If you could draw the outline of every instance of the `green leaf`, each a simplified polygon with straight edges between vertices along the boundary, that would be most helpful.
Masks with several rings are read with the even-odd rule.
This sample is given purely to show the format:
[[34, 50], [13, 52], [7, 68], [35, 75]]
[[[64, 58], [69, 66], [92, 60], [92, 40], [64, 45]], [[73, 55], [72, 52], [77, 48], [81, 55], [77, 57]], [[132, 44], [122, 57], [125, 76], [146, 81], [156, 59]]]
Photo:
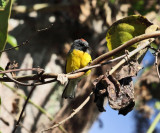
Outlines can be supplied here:
[[[153, 46], [153, 48], [158, 50], [158, 45], [152, 42], [150, 45], [152, 48]], [[155, 53], [155, 50], [151, 49], [148, 50], [152, 53]]]
[[[152, 25], [152, 23], [148, 21], [145, 17], [138, 15], [132, 15], [119, 20], [112, 24], [112, 26], [108, 29], [106, 37], [107, 42], [107, 46], [109, 50], [110, 51], [114, 49], [128, 41], [136, 36], [140, 35], [145, 33], [146, 28], [151, 25]], [[137, 47], [136, 43], [135, 45], [132, 45], [128, 50], [130, 51], [136, 48]], [[124, 53], [120, 53], [120, 55], [125, 53], [123, 52]]]
[[1, 71], [5, 71], [4, 70], [1, 66], [0, 69]]
[[[0, 65], [0, 71], [4, 71], [4, 70]], [[0, 78], [1, 77], [5, 74], [0, 74]]]
[[[12, 0], [9, 0], [5, 8], [3, 9], [5, 10], [0, 10], [0, 51], [4, 50], [6, 43], [7, 36], [8, 30], [8, 20], [10, 17], [12, 2]], [[1, 52], [0, 54], [1, 56]]]
[[114, 4], [116, 1], [117, 0], [109, 0], [110, 3]]
[[7, 0], [0, 0], [0, 8], [3, 9], [4, 9], [7, 3]]
[[155, 103], [155, 108], [158, 110], [160, 110], [160, 102], [159, 101]]
[[151, 47], [156, 48], [154, 49], [158, 49], [158, 45], [154, 43], [151, 43]]
[[[131, 15], [135, 13], [135, 11], [139, 12], [141, 15], [145, 15], [150, 12], [154, 12], [152, 11], [156, 12], [157, 1], [155, 0], [152, 1], [152, 3], [150, 3], [150, 0], [146, 1], [147, 0], [131, 0], [130, 3], [131, 6], [132, 4], [132, 8], [129, 8], [128, 15]], [[149, 7], [148, 5], [149, 3]]]
[[[17, 41], [15, 37], [8, 34], [7, 38], [7, 42], [13, 47], [16, 47], [17, 45]], [[18, 48], [15, 49], [18, 50]]]

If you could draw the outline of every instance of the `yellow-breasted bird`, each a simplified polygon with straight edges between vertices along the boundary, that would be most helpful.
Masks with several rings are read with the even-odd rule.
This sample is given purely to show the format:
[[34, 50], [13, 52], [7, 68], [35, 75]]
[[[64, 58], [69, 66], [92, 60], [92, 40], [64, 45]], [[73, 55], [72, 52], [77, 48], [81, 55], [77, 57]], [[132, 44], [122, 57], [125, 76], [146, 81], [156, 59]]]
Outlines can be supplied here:
[[[88, 65], [92, 60], [91, 55], [89, 53], [89, 46], [88, 42], [83, 39], [78, 39], [74, 41], [69, 52], [68, 53], [66, 65], [66, 73], [68, 73], [84, 67]], [[81, 76], [80, 78], [74, 79], [69, 80], [69, 81], [63, 92], [62, 97], [65, 98], [73, 98], [75, 97], [75, 93], [77, 86], [78, 82], [85, 76]], [[92, 70], [88, 70], [85, 74], [86, 75], [88, 75], [91, 71]]]

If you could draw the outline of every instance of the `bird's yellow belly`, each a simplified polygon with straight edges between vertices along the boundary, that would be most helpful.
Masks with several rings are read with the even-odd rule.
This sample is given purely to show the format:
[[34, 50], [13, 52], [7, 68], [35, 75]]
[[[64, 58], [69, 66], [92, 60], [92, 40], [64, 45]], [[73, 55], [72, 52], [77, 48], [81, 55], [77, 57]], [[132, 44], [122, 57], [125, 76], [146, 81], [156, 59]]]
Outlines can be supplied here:
[[[78, 50], [74, 49], [71, 54], [67, 57], [66, 72], [68, 73], [84, 67], [88, 65], [92, 60], [90, 54], [89, 54], [86, 52], [85, 52]], [[90, 70], [85, 73], [87, 74], [91, 71]]]

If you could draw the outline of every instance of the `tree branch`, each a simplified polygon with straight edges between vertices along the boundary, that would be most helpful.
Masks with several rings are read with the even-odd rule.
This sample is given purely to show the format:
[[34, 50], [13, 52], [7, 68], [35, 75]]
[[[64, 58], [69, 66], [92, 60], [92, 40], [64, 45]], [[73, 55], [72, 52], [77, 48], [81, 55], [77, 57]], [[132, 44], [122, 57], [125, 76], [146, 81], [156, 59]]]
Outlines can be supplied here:
[[71, 116], [69, 116], [65, 119], [51, 127], [40, 132], [42, 132], [42, 133], [53, 129], [59, 126], [64, 123], [68, 120], [70, 119], [82, 109], [88, 102], [93, 94], [93, 92], [90, 93], [90, 94], [80, 106], [74, 110], [73, 111], [70, 115]]
[[[131, 52], [127, 55], [125, 55], [127, 56], [123, 58], [125, 59], [122, 59], [119, 63], [115, 65], [109, 73], [109, 75], [111, 75], [122, 65], [127, 61], [133, 56], [143, 49], [147, 47], [151, 42], [149, 41], [145, 41], [143, 44]], [[152, 39], [152, 41], [153, 41], [153, 40]]]
[[44, 69], [38, 68], [28, 68], [24, 69], [11, 69], [3, 71], [0, 71], [0, 74], [8, 73], [20, 71], [30, 71], [28, 70], [32, 71], [36, 71], [39, 72], [40, 71], [44, 71]]
[[[30, 98], [28, 102], [31, 104], [45, 115], [46, 115], [46, 116], [50, 121], [54, 119], [53, 118], [45, 109], [40, 106], [36, 104], [35, 104]], [[22, 94], [17, 92], [16, 89], [17, 88], [12, 87], [9, 85], [5, 83], [2, 84], [4, 85], [14, 92], [15, 94], [26, 100], [27, 98], [28, 97]]]
[[148, 133], [153, 133], [154, 130], [156, 126], [160, 120], [160, 113], [158, 113], [158, 114], [149, 128], [147, 132]]
[[23, 108], [21, 112], [18, 120], [12, 133], [15, 133], [17, 128], [19, 125], [21, 119], [23, 115], [23, 113], [28, 102], [33, 92], [36, 87], [37, 86], [33, 86], [31, 89], [31, 91], [30, 91], [28, 96], [24, 104]]
[[[96, 65], [97, 64], [109, 58], [118, 53], [118, 52], [123, 50], [140, 41], [150, 38], [152, 38], [160, 36], [160, 31], [155, 31], [157, 32], [153, 32], [149, 34], [143, 34], [132, 39], [115, 49], [109, 52], [104, 54], [93, 60], [90, 66]], [[38, 80], [39, 78], [39, 76], [35, 74], [31, 74], [33, 75], [22, 76], [20, 77], [14, 77], [12, 78], [19, 81], [34, 80]], [[85, 72], [78, 72], [78, 69], [76, 73], [70, 73], [65, 75], [69, 78], [67, 79], [74, 79], [79, 77], [83, 75], [84, 75]], [[43, 79], [52, 78], [57, 78], [58, 74], [49, 73], [45, 73], [41, 75], [42, 80]], [[2, 78], [2, 77], [1, 76], [0, 81], [7, 82], [11, 82], [11, 81], [9, 78], [5, 77]], [[89, 66], [88, 68], [84, 67], [86, 68], [82, 68], [86, 70], [92, 69], [92, 67], [90, 68]], [[101, 66], [101, 64], [98, 65], [93, 67], [93, 68]], [[46, 84], [44, 83], [38, 83], [37, 85]]]
[[[3, 103], [2, 104], [3, 108], [9, 113], [7, 114], [10, 114], [12, 118], [16, 121], [17, 121], [16, 117], [9, 111]], [[31, 133], [20, 121], [19, 125], [23, 128], [29, 133]]]
[[128, 41], [122, 45], [118, 47], [115, 49], [114, 49], [111, 51], [100, 56], [92, 61], [91, 65], [94, 65], [99, 63], [106, 59], [109, 59], [107, 58], [111, 57], [119, 52], [124, 50], [134, 44], [140, 41], [150, 38], [152, 38], [160, 36], [160, 31], [156, 31], [148, 34], [143, 34], [133, 38], [134, 39], [132, 39]]
[[157, 74], [160, 81], [160, 74], [158, 64], [158, 57], [160, 50], [158, 48], [158, 50], [155, 54], [155, 64], [157, 72]]
[[5, 49], [1, 51], [0, 52], [0, 53], [12, 50], [13, 49], [15, 49], [24, 45], [26, 45], [30, 42], [27, 40], [21, 44], [14, 47], [8, 48], [9, 49]]
[[8, 75], [10, 74], [5, 73], [6, 76], [13, 82], [19, 85], [26, 86], [33, 86], [35, 84], [31, 83], [25, 83], [18, 81], [13, 78], [11, 78], [13, 77]]

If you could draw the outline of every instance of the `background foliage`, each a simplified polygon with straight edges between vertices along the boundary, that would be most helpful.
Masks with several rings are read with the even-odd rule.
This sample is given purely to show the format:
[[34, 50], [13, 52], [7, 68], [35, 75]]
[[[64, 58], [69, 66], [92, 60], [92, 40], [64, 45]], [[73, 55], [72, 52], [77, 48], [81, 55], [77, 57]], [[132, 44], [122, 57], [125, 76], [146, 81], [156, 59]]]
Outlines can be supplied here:
[[[160, 0], [152, 0], [148, 1], [142, 0], [107, 0], [109, 1], [101, 0], [81, 0], [77, 1], [73, 0], [68, 1], [66, 0], [37, 0], [33, 1], [19, 0], [14, 1], [11, 13], [11, 18], [8, 26], [7, 24], [9, 13], [9, 6], [4, 9], [8, 10], [3, 17], [3, 11], [0, 12], [0, 40], [2, 40], [0, 46], [1, 50], [5, 47], [10, 49], [11, 45], [5, 45], [7, 37], [7, 26], [10, 35], [16, 38], [18, 44], [21, 44], [27, 40], [29, 40], [28, 44], [22, 47], [19, 47], [19, 50], [12, 50], [8, 52], [4, 52], [1, 57], [0, 65], [3, 69], [9, 61], [14, 61], [18, 62], [18, 68], [30, 68], [39, 66], [45, 69], [46, 72], [59, 73], [64, 72], [65, 62], [67, 53], [70, 48], [70, 44], [77, 38], [84, 38], [89, 42], [92, 49], [92, 59], [108, 51], [105, 38], [108, 29], [112, 23], [128, 15], [139, 14], [146, 16], [149, 20], [155, 24], [160, 25], [160, 15], [159, 17], [160, 7]], [[91, 83], [96, 77], [104, 72], [112, 66], [108, 65], [97, 69], [87, 78], [80, 82], [76, 98], [71, 101], [61, 99], [61, 95], [64, 87], [57, 83], [53, 83], [37, 87], [31, 99], [31, 104], [28, 104], [25, 115], [22, 122], [25, 128], [19, 128], [18, 132], [27, 132], [25, 127], [32, 132], [39, 131], [47, 127], [53, 122], [49, 121], [53, 118], [55, 123], [61, 120], [70, 114], [74, 108], [78, 107], [87, 96], [92, 89]], [[146, 132], [152, 122], [150, 118], [153, 118], [158, 111], [159, 107], [160, 93], [159, 89], [160, 85], [155, 68], [153, 65], [154, 59], [149, 61], [151, 55], [149, 52], [149, 56], [143, 62], [145, 68], [138, 76], [135, 82], [136, 110], [135, 116], [136, 126], [134, 127], [134, 132]], [[19, 115], [21, 109], [26, 95], [28, 94], [30, 87], [17, 86], [13, 83], [9, 83], [0, 85], [1, 102], [1, 117], [4, 121], [0, 120], [0, 125], [2, 133], [9, 133], [12, 131], [15, 121]], [[93, 123], [98, 117], [99, 113], [94, 102], [93, 104], [93, 97], [88, 104], [73, 118], [66, 122], [63, 126], [69, 133], [73, 133], [88, 132]], [[14, 38], [12, 41], [8, 37], [8, 42], [13, 46], [17, 45]], [[30, 71], [16, 73], [18, 75], [31, 74]], [[49, 116], [47, 118], [44, 112], [40, 110], [39, 106], [43, 107]], [[47, 31], [37, 32], [38, 29], [41, 29], [49, 27]], [[0, 6], [5, 6], [5, 2], [0, 0]], [[63, 132], [57, 128], [51, 132]], [[158, 38], [154, 43], [160, 44]], [[2, 35], [1, 31], [5, 29], [5, 34]], [[158, 127], [154, 132], [159, 132]], [[154, 103], [156, 103], [156, 108], [154, 107]]]

